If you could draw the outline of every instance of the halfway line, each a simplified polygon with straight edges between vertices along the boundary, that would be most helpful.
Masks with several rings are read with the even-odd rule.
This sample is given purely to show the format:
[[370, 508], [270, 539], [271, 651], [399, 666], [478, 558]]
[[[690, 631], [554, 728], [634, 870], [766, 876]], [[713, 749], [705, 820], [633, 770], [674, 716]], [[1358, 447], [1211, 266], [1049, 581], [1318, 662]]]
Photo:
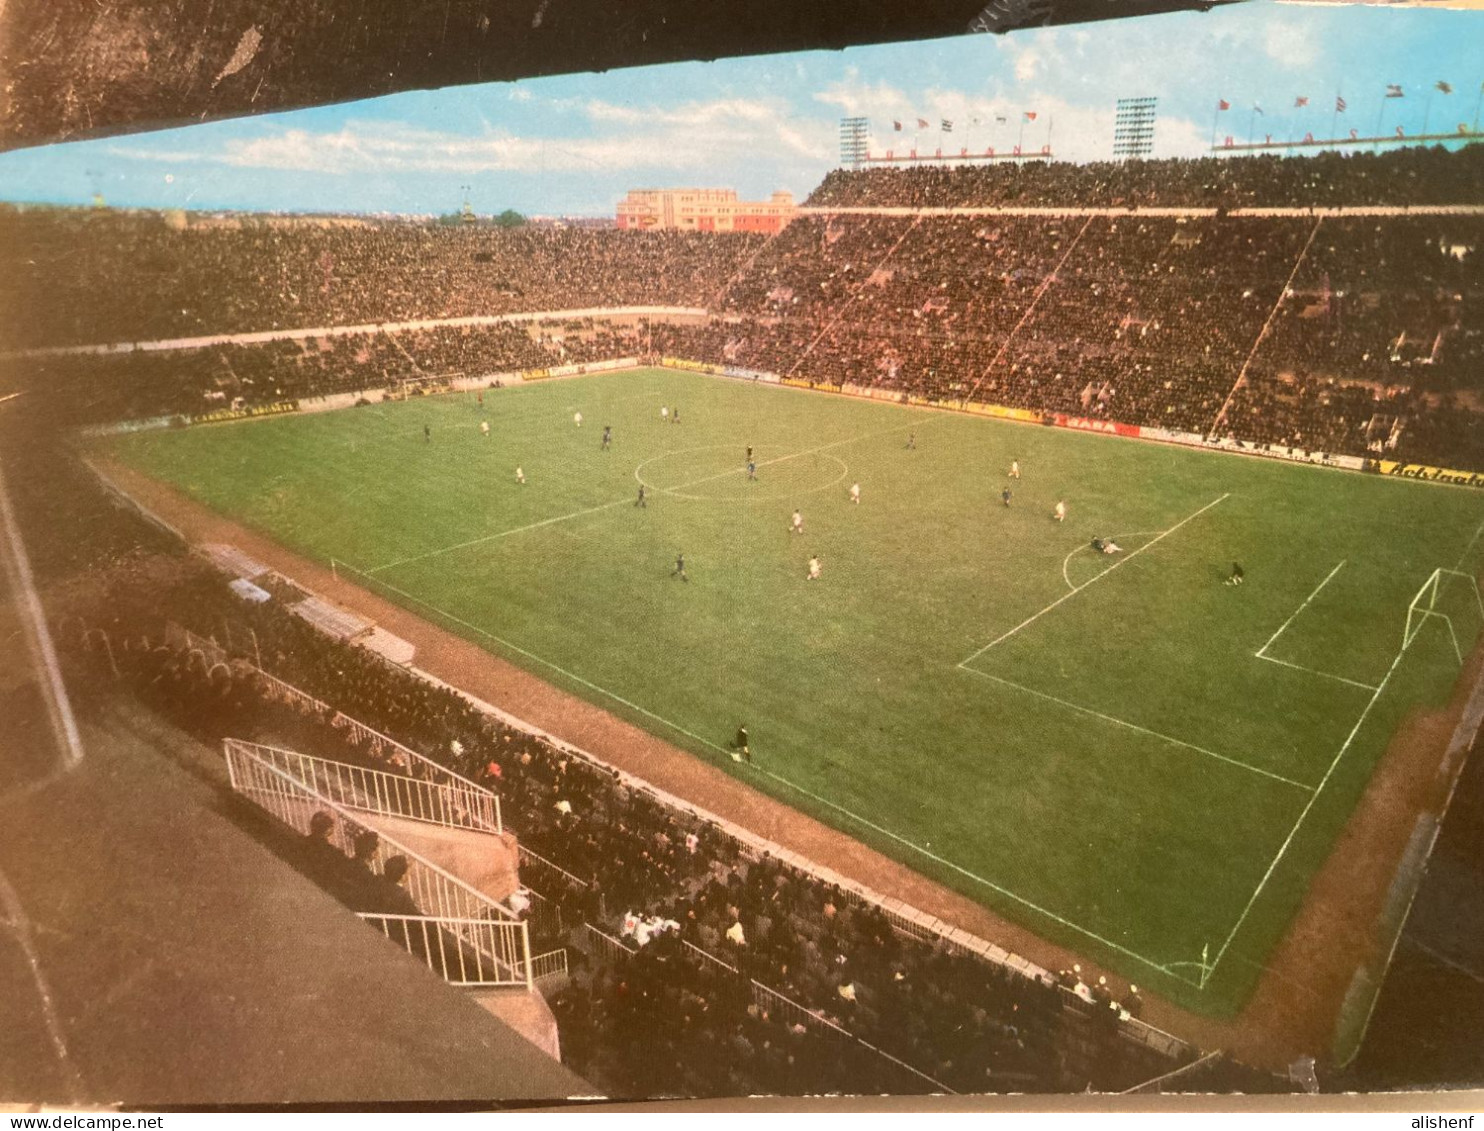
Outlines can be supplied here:
[[[578, 511], [542, 520], [520, 527], [502, 531], [424, 553], [406, 557], [363, 571], [369, 576], [403, 565], [440, 556], [483, 543], [607, 510], [618, 506], [633, 503], [628, 497]], [[850, 437], [759, 463], [759, 467], [769, 466], [823, 451], [829, 448], [859, 441], [906, 428], [921, 428], [922, 422], [914, 421], [906, 424]], [[669, 494], [742, 473], [743, 468], [734, 468], [669, 488], [656, 488], [660, 493]]]

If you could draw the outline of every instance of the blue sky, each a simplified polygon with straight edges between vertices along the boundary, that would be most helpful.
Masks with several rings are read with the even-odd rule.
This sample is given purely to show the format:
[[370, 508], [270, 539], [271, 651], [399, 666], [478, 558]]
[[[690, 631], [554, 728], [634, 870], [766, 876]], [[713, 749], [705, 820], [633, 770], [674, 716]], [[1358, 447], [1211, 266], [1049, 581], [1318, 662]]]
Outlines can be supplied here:
[[[1206, 13], [1191, 12], [992, 36], [662, 66], [405, 94], [321, 108], [0, 154], [0, 199], [83, 203], [99, 190], [110, 204], [125, 206], [427, 213], [456, 209], [464, 190], [481, 213], [510, 207], [531, 214], [606, 215], [628, 188], [694, 185], [733, 187], [749, 200], [786, 188], [803, 197], [837, 162], [839, 117], [856, 114], [871, 119], [874, 150], [1006, 147], [1017, 142], [1026, 110], [1037, 114], [1023, 135], [1026, 147], [1050, 143], [1059, 158], [1081, 161], [1110, 158], [1114, 101], [1121, 96], [1159, 96], [1155, 156], [1197, 156], [1209, 146], [1214, 128], [1244, 141], [1250, 130], [1280, 138], [1328, 133], [1337, 93], [1347, 102], [1337, 130], [1382, 131], [1447, 132], [1474, 122], [1484, 69], [1484, 13], [1392, 7], [1282, 5], [1256, 0]], [[1402, 85], [1405, 98], [1383, 100], [1387, 83]], [[953, 121], [951, 136], [938, 133], [943, 118]], [[1451, 96], [1434, 89], [1440, 79], [1452, 84]]]

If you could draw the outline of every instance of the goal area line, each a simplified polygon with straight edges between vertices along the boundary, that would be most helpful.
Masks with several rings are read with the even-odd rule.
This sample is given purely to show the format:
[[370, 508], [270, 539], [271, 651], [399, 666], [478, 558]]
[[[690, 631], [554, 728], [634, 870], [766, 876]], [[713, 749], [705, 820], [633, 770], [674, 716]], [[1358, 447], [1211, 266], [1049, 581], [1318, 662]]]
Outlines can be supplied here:
[[[1435, 568], [1407, 605], [1407, 622], [1401, 642], [1384, 677], [1374, 689], [1369, 699], [1291, 828], [1243, 910], [1241, 915], [1209, 964], [1204, 966], [1200, 984], [1202, 989], [1208, 984], [1265, 888], [1286, 856], [1303, 824], [1367, 721], [1408, 652], [1420, 634], [1421, 626], [1428, 618], [1423, 616], [1413, 628], [1413, 616], [1424, 596], [1428, 596], [1431, 616], [1446, 616], [1431, 611], [1431, 603], [1435, 602], [1441, 576], [1466, 577], [1471, 583], [1474, 597], [1483, 616], [1484, 597], [1474, 576], [1456, 569]], [[1458, 647], [1456, 636], [1453, 641], [1456, 651]]]

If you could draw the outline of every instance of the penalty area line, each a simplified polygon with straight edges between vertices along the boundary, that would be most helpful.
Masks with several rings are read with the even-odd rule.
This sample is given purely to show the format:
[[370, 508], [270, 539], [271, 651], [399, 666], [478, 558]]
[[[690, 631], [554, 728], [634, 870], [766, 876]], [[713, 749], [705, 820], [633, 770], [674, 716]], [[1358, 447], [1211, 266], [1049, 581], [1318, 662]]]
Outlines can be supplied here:
[[1347, 562], [1342, 559], [1318, 585], [1304, 601], [1272, 635], [1255, 654], [1259, 658], [1267, 658], [1265, 654], [1267, 650], [1308, 606], [1319, 593], [1340, 570]]
[[[753, 764], [751, 769], [837, 812], [851, 820], [999, 894], [1064, 927], [1194, 988], [1202, 988], [1198, 983], [1177, 973], [1168, 965], [1163, 965], [1038, 905], [1014, 892], [978, 875], [916, 843], [859, 815], [844, 807], [807, 789], [776, 773]], [[709, 749], [731, 756], [731, 750], [691, 731], [601, 686], [393, 585], [373, 579], [374, 584], [521, 655]], [[351, 572], [369, 577], [365, 572], [350, 565]]]
[[1245, 906], [1240, 916], [1221, 946], [1202, 981], [1202, 988], [1214, 973], [1268, 883], [1284, 858], [1320, 795], [1367, 720], [1407, 651], [1408, 645], [1404, 644], [1397, 652], [1385, 676], [1376, 688], [1356, 722], [1332, 760], [1323, 777], [1312, 793]]
[[1376, 685], [1367, 684], [1328, 672], [1303, 666], [1270, 656], [1258, 654], [1255, 658], [1320, 677], [1328, 679], [1363, 690], [1376, 691]]
[[1180, 521], [1089, 580], [1074, 588], [1038, 612], [1029, 617], [1013, 628], [997, 637], [960, 662], [958, 666], [963, 667], [971, 663], [985, 652], [1013, 636], [1082, 591], [1121, 567], [1221, 502], [1230, 497], [1230, 493], [1226, 493]]
[[1114, 725], [1125, 728], [1234, 766], [1287, 785], [1312, 793], [1315, 787], [1283, 776], [1242, 761], [1149, 729], [1003, 678], [960, 664], [961, 669], [972, 674]]
[[1268, 639], [1254, 655], [1255, 658], [1328, 679], [1360, 689], [1375, 692], [1377, 686], [1291, 662], [1267, 655], [1267, 651], [1348, 562], [1342, 559], [1298, 607]]

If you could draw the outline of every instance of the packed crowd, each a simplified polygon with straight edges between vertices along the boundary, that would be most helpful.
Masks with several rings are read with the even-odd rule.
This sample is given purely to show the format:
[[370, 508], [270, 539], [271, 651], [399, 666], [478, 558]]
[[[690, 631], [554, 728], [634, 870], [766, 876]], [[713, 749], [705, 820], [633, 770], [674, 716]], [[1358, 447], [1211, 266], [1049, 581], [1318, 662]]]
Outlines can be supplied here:
[[[1334, 454], [1375, 455], [1464, 468], [1480, 466], [1484, 324], [1483, 221], [1473, 216], [1268, 217], [1198, 216], [804, 216], [776, 237], [605, 231], [470, 231], [406, 223], [210, 219], [179, 223], [141, 213], [0, 211], [0, 243], [17, 269], [0, 281], [14, 299], [10, 332], [21, 342], [142, 338], [169, 333], [562, 309], [609, 302], [661, 302], [712, 309], [710, 323], [566, 320], [327, 336], [157, 353], [33, 358], [0, 364], [0, 391], [43, 387], [72, 421], [202, 414], [322, 396], [620, 357], [669, 355], [793, 376], [819, 384], [868, 386], [940, 403], [983, 402]], [[1188, 202], [1191, 195], [1247, 204], [1458, 201], [1476, 198], [1484, 146], [1456, 152], [1414, 149], [1371, 155], [884, 171], [830, 174], [817, 195], [835, 203], [930, 203], [994, 192], [1023, 203]]]
[[702, 326], [656, 326], [650, 337], [657, 353], [803, 378], [820, 385], [884, 389], [949, 405], [973, 400], [1042, 413], [1061, 413], [1337, 454], [1378, 455], [1471, 469], [1484, 460], [1484, 386], [1479, 359], [1484, 333], [1483, 221], [1475, 217], [1293, 218], [1205, 217], [905, 218], [850, 215], [800, 220], [761, 252], [743, 283], [726, 292], [719, 317]]
[[193, 349], [57, 355], [0, 360], [0, 397], [11, 389], [45, 389], [53, 404], [53, 417], [74, 424], [172, 417], [196, 419], [227, 411], [241, 411], [350, 393], [410, 394], [437, 390], [456, 380], [495, 384], [515, 372], [632, 356], [643, 346], [639, 327], [582, 319], [426, 327], [422, 329], [288, 338], [253, 344], [227, 343]]
[[951, 208], [956, 207], [1128, 208], [1149, 207], [1236, 208], [1255, 207], [1320, 208], [1484, 203], [1484, 146], [1472, 145], [1451, 153], [1443, 148], [1404, 147], [1383, 153], [1322, 152], [1303, 158], [1269, 156], [1153, 160], [1078, 164], [1044, 161], [1002, 162], [990, 164], [832, 171], [806, 201], [807, 206], [834, 208], [851, 207]]
[[[941, 940], [904, 935], [878, 909], [733, 839], [718, 826], [591, 761], [490, 718], [455, 693], [415, 678], [363, 649], [330, 640], [275, 601], [245, 605], [205, 566], [172, 550], [136, 518], [103, 501], [86, 472], [55, 451], [41, 473], [18, 484], [23, 522], [46, 531], [32, 545], [79, 688], [110, 695], [122, 687], [209, 745], [228, 735], [381, 769], [387, 766], [320, 711], [280, 701], [247, 659], [310, 695], [499, 793], [507, 825], [544, 864], [522, 868], [521, 883], [563, 910], [564, 934], [532, 944], [568, 946], [575, 980], [555, 1003], [570, 1064], [617, 1095], [730, 1094], [829, 1089], [855, 1092], [933, 1090], [932, 1079], [962, 1091], [1121, 1087], [1159, 1073], [1169, 1062], [1120, 1036], [1112, 1010], [1087, 1017], [1064, 1011], [1062, 992], [958, 951]], [[391, 914], [402, 897], [385, 851], [342, 861], [312, 844], [325, 884], [353, 906]], [[166, 617], [223, 643], [232, 661], [182, 645], [166, 631]], [[615, 941], [581, 954], [588, 923]], [[673, 923], [674, 931], [641, 930], [644, 921]], [[921, 1075], [866, 1047], [864, 1041], [914, 1067]]]
[[8, 313], [0, 332], [0, 349], [185, 338], [277, 329], [347, 326], [517, 312], [554, 311], [641, 304], [690, 305], [706, 301], [765, 240], [760, 234], [643, 232], [577, 228], [461, 228], [406, 221], [191, 217], [175, 214], [0, 207], [0, 308]]

